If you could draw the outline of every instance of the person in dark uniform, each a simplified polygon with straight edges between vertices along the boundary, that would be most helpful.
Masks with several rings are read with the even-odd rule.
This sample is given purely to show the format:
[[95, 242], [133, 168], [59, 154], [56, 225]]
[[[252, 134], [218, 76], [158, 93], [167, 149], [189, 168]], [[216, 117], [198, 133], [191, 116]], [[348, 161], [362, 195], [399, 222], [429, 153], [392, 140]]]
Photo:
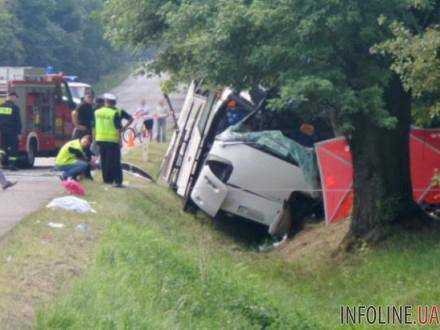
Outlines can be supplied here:
[[16, 104], [18, 97], [15, 92], [9, 93], [5, 102], [0, 107], [0, 148], [6, 153], [2, 160], [2, 165], [6, 167], [11, 167], [10, 161], [18, 157], [19, 145], [19, 137], [22, 129], [20, 113], [20, 108]]
[[72, 139], [79, 139], [83, 136], [92, 134], [92, 128], [94, 125], [94, 117], [93, 94], [86, 94], [83, 101], [72, 114], [72, 119], [75, 126], [74, 133], [73, 131]]
[[[123, 187], [123, 177], [121, 161], [121, 155], [120, 136], [123, 131], [132, 123], [133, 119], [128, 113], [116, 107], [116, 97], [111, 94], [104, 94], [105, 106], [95, 111], [95, 139], [99, 146], [101, 161], [102, 174], [104, 183], [109, 184], [114, 184], [114, 187], [120, 188]], [[127, 124], [123, 125], [123, 120], [125, 120]]]
[[105, 106], [105, 102], [103, 98], [101, 97], [97, 97], [95, 101], [95, 105], [94, 110], [95, 111]]

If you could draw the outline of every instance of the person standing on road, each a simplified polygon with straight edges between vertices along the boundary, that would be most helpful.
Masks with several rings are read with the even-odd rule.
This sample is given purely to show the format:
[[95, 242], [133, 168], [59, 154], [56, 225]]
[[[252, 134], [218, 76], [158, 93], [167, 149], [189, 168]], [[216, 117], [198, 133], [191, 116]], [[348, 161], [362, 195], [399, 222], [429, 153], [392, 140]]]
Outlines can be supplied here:
[[[121, 138], [121, 133], [132, 123], [133, 119], [128, 113], [116, 107], [116, 97], [111, 94], [104, 94], [105, 106], [95, 112], [95, 128], [96, 134], [95, 139], [99, 146], [101, 161], [102, 174], [104, 183], [109, 184], [114, 184], [114, 187], [118, 188], [122, 188], [123, 178], [121, 159], [121, 148], [120, 144]], [[126, 120], [126, 124], [123, 126], [123, 120]]]
[[92, 179], [91, 173], [90, 156], [89, 148], [92, 142], [92, 135], [86, 135], [79, 139], [75, 139], [66, 143], [61, 149], [58, 154], [55, 161], [56, 169], [63, 172], [61, 177], [62, 181], [72, 179], [76, 180], [79, 175], [84, 175], [87, 179]]
[[140, 107], [136, 113], [135, 112], [135, 117], [137, 118], [141, 118], [142, 120], [147, 133], [147, 137], [151, 142], [153, 134], [154, 120], [151, 109], [147, 104], [146, 100], [144, 98], [141, 102]]
[[5, 167], [14, 168], [9, 161], [13, 160], [17, 160], [19, 147], [19, 136], [21, 133], [22, 127], [20, 113], [20, 108], [16, 104], [19, 96], [14, 92], [9, 93], [5, 102], [0, 107], [0, 147], [6, 154], [2, 161], [2, 165]]
[[162, 143], [166, 142], [166, 127], [167, 119], [169, 116], [169, 112], [167, 108], [166, 109], [165, 101], [161, 100], [156, 110], [155, 116], [156, 120], [157, 127], [156, 136], [158, 143]]
[[78, 106], [76, 110], [72, 112], [72, 120], [75, 127], [73, 132], [72, 139], [79, 139], [86, 135], [92, 135], [92, 128], [94, 124], [94, 116], [93, 99], [93, 95], [89, 93], [85, 95], [83, 102]]

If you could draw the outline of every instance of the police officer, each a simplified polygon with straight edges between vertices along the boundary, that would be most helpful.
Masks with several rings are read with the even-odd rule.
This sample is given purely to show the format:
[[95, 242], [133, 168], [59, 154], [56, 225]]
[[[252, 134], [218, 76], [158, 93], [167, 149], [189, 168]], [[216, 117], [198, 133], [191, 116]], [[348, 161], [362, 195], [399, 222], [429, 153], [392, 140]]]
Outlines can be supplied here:
[[0, 149], [4, 150], [6, 154], [2, 161], [2, 165], [11, 167], [10, 160], [18, 156], [19, 142], [19, 136], [21, 133], [22, 128], [20, 114], [20, 108], [16, 104], [18, 97], [15, 92], [10, 92], [7, 96], [6, 100], [0, 107]]
[[[114, 184], [114, 187], [122, 188], [123, 178], [121, 159], [120, 134], [132, 123], [133, 119], [128, 113], [116, 107], [116, 97], [111, 94], [104, 94], [105, 106], [95, 111], [95, 139], [99, 146], [101, 161], [102, 174], [104, 183], [109, 184]], [[123, 119], [128, 122], [124, 125], [122, 123]]]
[[95, 111], [105, 106], [105, 102], [103, 98], [104, 97], [97, 97], [95, 101], [94, 110]]
[[72, 179], [76, 180], [79, 175], [84, 175], [87, 179], [92, 179], [91, 174], [90, 157], [89, 148], [92, 142], [92, 135], [86, 135], [79, 139], [75, 139], [66, 143], [60, 150], [57, 156], [55, 161], [56, 169], [63, 172], [61, 179], [62, 180]]
[[90, 93], [85, 95], [84, 99], [80, 105], [78, 106], [76, 110], [72, 112], [72, 120], [75, 126], [74, 133], [73, 131], [72, 139], [78, 139], [86, 135], [92, 135], [92, 130], [94, 118], [94, 107], [93, 102], [94, 96]]

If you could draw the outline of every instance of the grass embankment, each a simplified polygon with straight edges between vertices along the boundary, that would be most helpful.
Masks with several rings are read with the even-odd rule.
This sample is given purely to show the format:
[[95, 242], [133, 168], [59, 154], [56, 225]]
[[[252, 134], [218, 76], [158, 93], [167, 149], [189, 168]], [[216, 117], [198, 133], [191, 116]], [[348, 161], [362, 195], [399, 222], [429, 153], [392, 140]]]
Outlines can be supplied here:
[[149, 175], [155, 179], [158, 179], [163, 157], [169, 145], [165, 144], [160, 144], [153, 142], [144, 145], [139, 146], [132, 149], [126, 154], [124, 156], [124, 162], [130, 163], [139, 167], [145, 170]]
[[[73, 328], [77, 329], [102, 328], [156, 328], [160, 329], [179, 328], [191, 329], [196, 328], [337, 328], [340, 305], [436, 304], [440, 293], [437, 283], [440, 252], [437, 235], [430, 234], [420, 237], [410, 235], [397, 237], [386, 247], [373, 251], [366, 249], [358, 255], [343, 260], [331, 258], [331, 251], [337, 244], [347, 226], [343, 224], [329, 228], [320, 225], [310, 228], [286, 246], [270, 253], [257, 253], [254, 247], [236, 240], [233, 234], [218, 230], [209, 219], [202, 216], [194, 217], [181, 211], [181, 203], [175, 195], [164, 187], [150, 184], [141, 189], [124, 191], [109, 195], [101, 201], [100, 213], [108, 214], [108, 225], [95, 262], [85, 277], [78, 281], [71, 292], [40, 313], [38, 319], [38, 328]], [[163, 148], [152, 143], [148, 169], [156, 171]], [[130, 156], [134, 162], [141, 154], [138, 149]], [[110, 200], [117, 215], [105, 207]]]
[[[109, 222], [114, 218], [120, 217], [126, 210], [122, 207], [115, 209], [110, 208], [111, 203], [103, 187], [96, 184], [86, 184], [89, 199], [97, 210], [99, 214], [80, 215], [61, 211], [49, 210], [44, 208], [25, 219], [0, 241], [0, 329], [20, 329], [30, 327], [34, 322], [36, 306], [49, 302], [55, 295], [68, 290], [73, 279], [79, 277], [90, 264], [95, 260], [98, 243]], [[48, 226], [49, 222], [65, 224], [65, 228], [55, 229]], [[114, 196], [122, 201], [129, 197], [116, 191]], [[83, 231], [77, 225], [86, 225], [87, 230]]]

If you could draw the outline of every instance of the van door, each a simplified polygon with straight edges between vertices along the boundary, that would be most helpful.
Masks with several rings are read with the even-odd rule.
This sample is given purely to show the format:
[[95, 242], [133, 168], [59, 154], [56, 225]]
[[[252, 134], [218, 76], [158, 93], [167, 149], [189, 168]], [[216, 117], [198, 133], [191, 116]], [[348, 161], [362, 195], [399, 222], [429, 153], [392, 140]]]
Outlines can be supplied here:
[[217, 214], [225, 199], [228, 191], [226, 185], [218, 178], [212, 172], [208, 166], [204, 166], [204, 167], [198, 178], [193, 190], [191, 194], [191, 198], [198, 207], [209, 215], [213, 217]]
[[208, 98], [195, 95], [192, 106], [194, 115], [191, 119], [189, 124], [189, 128], [185, 135], [181, 152], [179, 156], [181, 161], [176, 183], [178, 195], [183, 197], [185, 194], [188, 182], [190, 177], [192, 166], [196, 158], [198, 148], [200, 144], [202, 137], [197, 127], [197, 124], [201, 114], [204, 109]]
[[164, 158], [161, 171], [161, 175], [165, 182], [171, 185], [173, 180], [173, 174], [176, 166], [177, 160], [184, 137], [187, 129], [189, 118], [191, 114], [194, 95], [195, 84], [196, 83], [192, 82], [187, 93], [184, 104], [180, 112], [178, 122], [178, 129], [174, 133], [170, 142], [168, 150]]

